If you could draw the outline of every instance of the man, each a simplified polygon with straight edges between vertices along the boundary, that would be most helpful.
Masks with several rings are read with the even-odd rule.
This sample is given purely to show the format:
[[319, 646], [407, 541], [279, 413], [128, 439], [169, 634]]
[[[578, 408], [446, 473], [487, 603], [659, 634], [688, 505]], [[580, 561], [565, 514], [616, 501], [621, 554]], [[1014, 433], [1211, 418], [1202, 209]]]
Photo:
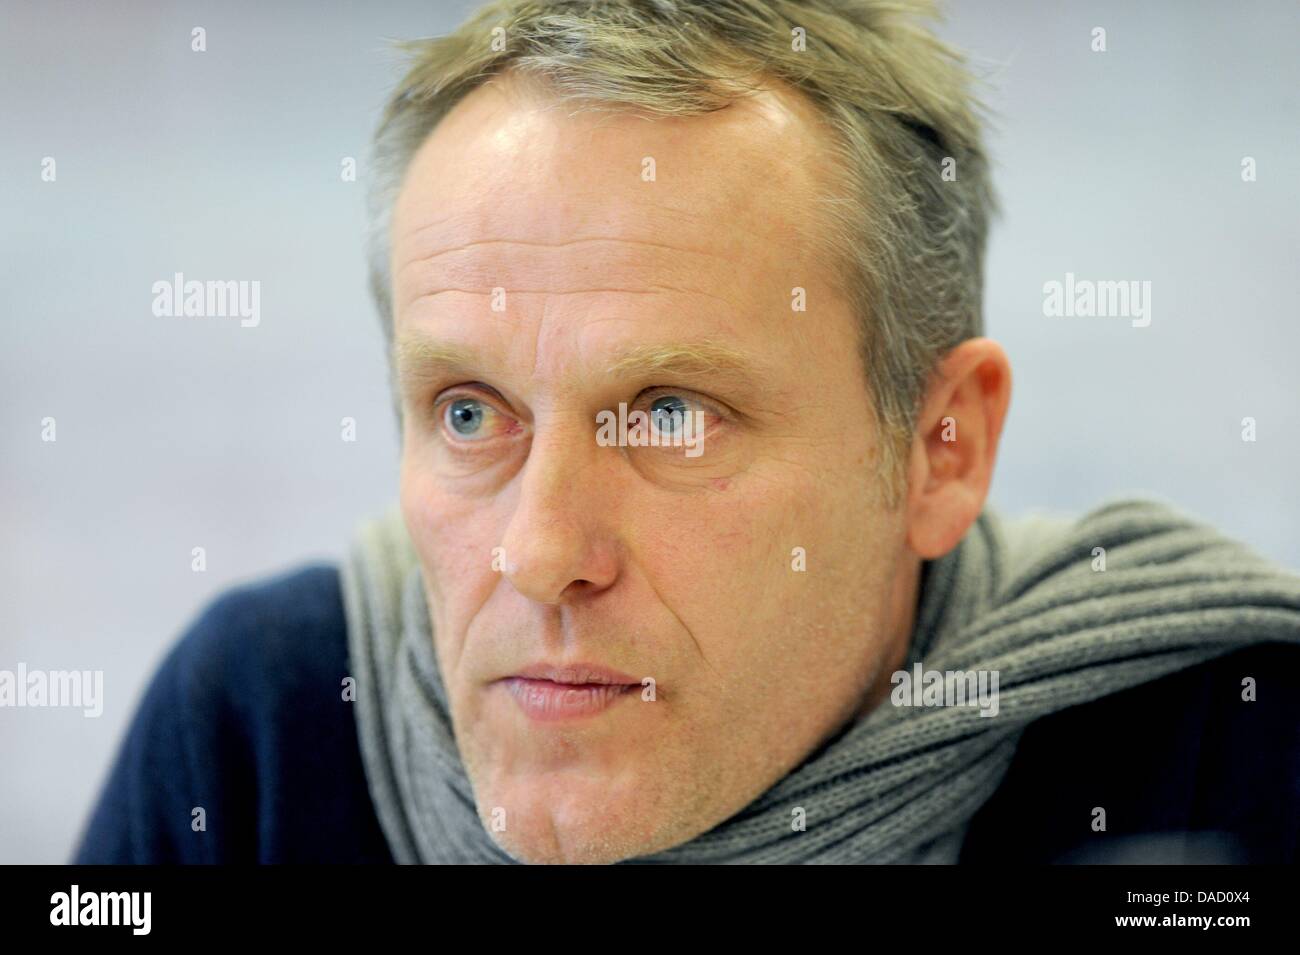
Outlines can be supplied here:
[[224, 596], [182, 641], [152, 685], [78, 853], [81, 861], [842, 862], [1294, 859], [1297, 841], [1300, 581], [1156, 501], [1112, 501], [1079, 519], [1006, 521], [985, 505], [1012, 386], [1008, 357], [981, 329], [981, 261], [993, 199], [970, 85], [958, 59], [894, 4], [763, 0], [535, 4], [502, 0], [447, 37], [423, 42], [375, 137], [373, 274], [403, 421], [400, 512], [365, 529], [345, 568], [313, 568]]

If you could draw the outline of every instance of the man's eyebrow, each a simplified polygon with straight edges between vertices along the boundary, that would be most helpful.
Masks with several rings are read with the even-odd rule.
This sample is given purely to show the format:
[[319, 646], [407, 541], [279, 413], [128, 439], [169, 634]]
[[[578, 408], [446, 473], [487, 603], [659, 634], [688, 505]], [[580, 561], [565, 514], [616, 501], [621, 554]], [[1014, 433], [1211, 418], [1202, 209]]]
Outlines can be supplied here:
[[689, 383], [721, 389], [750, 389], [761, 383], [767, 375], [763, 369], [742, 352], [720, 342], [706, 340], [692, 343], [666, 345], [650, 344], [635, 346], [607, 368], [607, 374], [615, 377], [652, 379], [656, 377], [671, 379], [671, 383]]
[[393, 344], [393, 357], [398, 383], [404, 387], [412, 387], [424, 382], [431, 381], [451, 371], [468, 371], [476, 365], [477, 361], [474, 351], [459, 345], [419, 336], [398, 338]]
[[[687, 384], [706, 389], [753, 391], [771, 375], [742, 352], [726, 344], [711, 340], [675, 344], [645, 344], [633, 346], [613, 360], [605, 369], [605, 374], [614, 378], [648, 380], [663, 378], [665, 384]], [[475, 374], [481, 372], [481, 361], [476, 351], [461, 345], [421, 336], [409, 336], [397, 340], [392, 347], [399, 385], [406, 389], [453, 373]]]

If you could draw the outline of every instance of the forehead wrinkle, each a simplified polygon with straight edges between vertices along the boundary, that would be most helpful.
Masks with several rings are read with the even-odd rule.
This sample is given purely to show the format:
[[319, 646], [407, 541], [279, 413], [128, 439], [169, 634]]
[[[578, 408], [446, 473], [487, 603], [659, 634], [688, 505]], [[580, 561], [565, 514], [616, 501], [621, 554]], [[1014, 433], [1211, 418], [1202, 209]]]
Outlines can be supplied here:
[[[495, 239], [480, 239], [418, 255], [414, 261], [431, 261], [441, 255], [487, 245], [504, 244], [558, 249], [590, 242], [609, 242], [657, 248], [677, 253], [686, 253], [710, 256], [728, 261], [727, 257], [708, 249], [698, 249], [633, 237], [593, 235], [555, 241], [546, 241], [515, 238]], [[416, 243], [422, 234], [450, 220], [445, 219], [422, 225], [412, 230], [402, 241]]]
[[[471, 253], [478, 249], [490, 246], [516, 246], [528, 249], [557, 250], [593, 243], [608, 243], [651, 248], [679, 255], [705, 256], [717, 259], [730, 268], [732, 261], [729, 257], [707, 249], [684, 248], [666, 243], [624, 237], [592, 236], [553, 242], [534, 241], [518, 239], [489, 239], [477, 240], [455, 246], [416, 253], [399, 266], [395, 278], [399, 280], [413, 267], [424, 267], [433, 270], [444, 267], [437, 261], [448, 255]], [[469, 264], [459, 262], [447, 268], [453, 270], [460, 270], [485, 279], [491, 277], [489, 269], [478, 264], [472, 260]], [[480, 285], [478, 281], [469, 285]]]
[[[586, 288], [561, 290], [543, 289], [523, 289], [511, 288], [506, 291], [513, 295], [536, 295], [559, 296], [611, 294], [626, 295], [662, 295], [667, 294], [690, 295], [705, 297], [741, 311], [735, 304], [725, 297], [698, 290], [686, 289], [673, 286], [656, 285], [645, 288]], [[454, 294], [477, 296], [488, 296], [492, 293], [488, 290], [453, 288], [442, 288], [423, 291], [402, 305], [407, 308], [413, 307], [423, 301], [443, 295]]]
[[[595, 242], [648, 247], [685, 256], [708, 255], [726, 264], [727, 274], [718, 273], [716, 284], [722, 284], [734, 271], [734, 263], [725, 256], [648, 241], [604, 238], [575, 240], [559, 243], [534, 243], [511, 240], [486, 240], [440, 251], [428, 256], [412, 259], [399, 267], [394, 285], [399, 292], [399, 307], [404, 309], [432, 296], [453, 293], [484, 296], [501, 287], [508, 294], [568, 295], [579, 294], [680, 294], [706, 297], [743, 313], [736, 304], [717, 292], [675, 283], [671, 280], [700, 275], [700, 263], [649, 261], [610, 252], [557, 266], [545, 261], [547, 253], [512, 262], [499, 258], [488, 259], [478, 251], [485, 246], [514, 245], [532, 249], [552, 250]], [[546, 280], [556, 275], [565, 286], [550, 285]], [[519, 285], [510, 283], [518, 272]], [[613, 276], [626, 281], [607, 282]], [[593, 283], [588, 285], [579, 284], [584, 279]]]

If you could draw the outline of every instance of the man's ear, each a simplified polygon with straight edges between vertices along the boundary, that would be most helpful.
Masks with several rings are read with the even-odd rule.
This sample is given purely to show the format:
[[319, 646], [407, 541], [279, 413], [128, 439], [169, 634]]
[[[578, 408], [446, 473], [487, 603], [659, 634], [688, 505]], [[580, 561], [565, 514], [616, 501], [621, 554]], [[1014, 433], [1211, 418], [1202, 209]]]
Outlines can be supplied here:
[[986, 337], [966, 340], [946, 354], [933, 371], [922, 402], [908, 464], [907, 545], [922, 559], [934, 559], [952, 550], [982, 511], [992, 478], [998, 444], [1010, 400], [1011, 374], [1009, 362], [1000, 344]]

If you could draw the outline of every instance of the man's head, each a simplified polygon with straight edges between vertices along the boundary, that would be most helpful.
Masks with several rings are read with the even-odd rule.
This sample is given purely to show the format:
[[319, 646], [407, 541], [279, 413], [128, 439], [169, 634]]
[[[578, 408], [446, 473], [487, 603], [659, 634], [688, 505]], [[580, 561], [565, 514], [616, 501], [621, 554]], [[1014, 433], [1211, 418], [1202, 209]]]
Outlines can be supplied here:
[[[629, 2], [495, 3], [451, 37], [416, 45], [418, 59], [377, 134], [375, 286], [393, 343], [403, 425], [401, 504], [423, 571], [454, 728], [482, 817], [501, 847], [523, 861], [614, 861], [683, 843], [735, 813], [885, 695], [911, 634], [920, 562], [952, 549], [983, 506], [1010, 387], [1005, 356], [979, 333], [980, 267], [990, 191], [962, 71], [930, 36], [873, 3]], [[704, 421], [703, 452], [597, 441], [597, 416], [624, 405], [667, 433], [687, 410]]]

